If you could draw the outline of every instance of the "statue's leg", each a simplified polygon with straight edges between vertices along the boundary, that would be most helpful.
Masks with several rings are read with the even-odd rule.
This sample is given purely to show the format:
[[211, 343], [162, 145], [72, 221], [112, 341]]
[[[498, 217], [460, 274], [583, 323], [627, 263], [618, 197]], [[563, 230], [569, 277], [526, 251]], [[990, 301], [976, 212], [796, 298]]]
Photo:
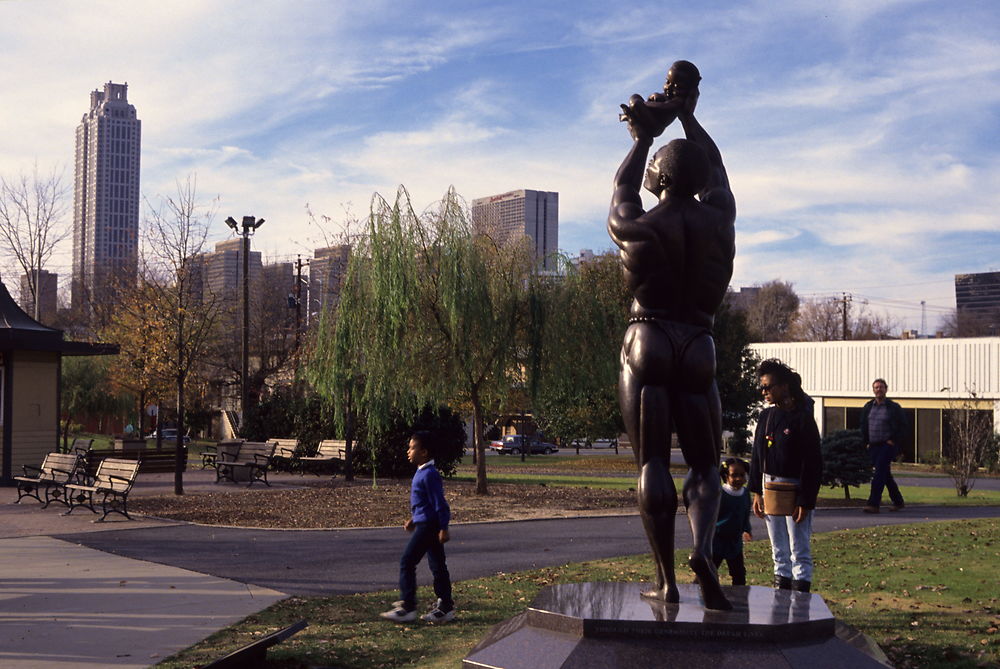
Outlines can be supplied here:
[[674, 602], [679, 601], [674, 572], [673, 553], [674, 526], [677, 504], [676, 490], [669, 472], [670, 416], [667, 393], [663, 387], [644, 385], [640, 373], [657, 361], [649, 355], [648, 340], [653, 333], [647, 331], [640, 336], [641, 326], [633, 326], [627, 335], [622, 354], [622, 370], [619, 382], [619, 397], [624, 423], [631, 442], [639, 471], [637, 490], [640, 514], [655, 561], [655, 586], [653, 590], [643, 594], [663, 601]]
[[641, 392], [641, 404], [642, 462], [638, 484], [638, 495], [640, 511], [655, 556], [660, 577], [654, 590], [642, 593], [644, 596], [657, 598], [669, 602], [678, 602], [679, 598], [674, 567], [674, 546], [677, 493], [669, 468], [670, 422], [670, 410], [669, 397], [665, 388], [661, 386], [645, 386]]
[[712, 558], [712, 544], [718, 513], [721, 490], [721, 481], [718, 468], [721, 445], [721, 405], [714, 378], [715, 364], [714, 344], [710, 336], [706, 335], [692, 342], [685, 352], [682, 361], [679, 388], [677, 393], [675, 418], [678, 435], [689, 472], [685, 480], [683, 494], [693, 538], [693, 546], [689, 561], [690, 566], [697, 576], [706, 607], [712, 609], [730, 610], [732, 606], [723, 594]]

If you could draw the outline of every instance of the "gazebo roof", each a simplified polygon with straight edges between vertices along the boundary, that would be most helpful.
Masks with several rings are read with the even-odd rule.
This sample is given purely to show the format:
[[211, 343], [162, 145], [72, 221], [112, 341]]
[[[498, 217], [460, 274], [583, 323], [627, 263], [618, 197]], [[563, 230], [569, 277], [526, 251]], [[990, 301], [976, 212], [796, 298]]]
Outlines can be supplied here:
[[4, 283], [0, 280], [0, 350], [19, 350], [61, 352], [68, 355], [99, 355], [116, 354], [120, 351], [118, 345], [96, 343], [63, 341], [63, 331], [48, 327], [36, 321], [25, 313], [15, 302]]

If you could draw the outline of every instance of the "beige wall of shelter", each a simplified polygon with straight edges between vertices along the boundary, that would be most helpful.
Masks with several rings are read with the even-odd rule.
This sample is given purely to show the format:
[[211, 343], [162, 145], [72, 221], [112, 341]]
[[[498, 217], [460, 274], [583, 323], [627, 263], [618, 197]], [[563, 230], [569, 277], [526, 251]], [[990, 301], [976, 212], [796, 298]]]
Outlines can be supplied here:
[[2, 442], [0, 453], [0, 483], [11, 484], [14, 476], [23, 473], [23, 465], [39, 466], [47, 453], [58, 450], [61, 363], [63, 355], [102, 355], [118, 353], [118, 347], [113, 345], [64, 341], [62, 331], [47, 327], [30, 318], [12, 299], [5, 285], [0, 281], [0, 438]]

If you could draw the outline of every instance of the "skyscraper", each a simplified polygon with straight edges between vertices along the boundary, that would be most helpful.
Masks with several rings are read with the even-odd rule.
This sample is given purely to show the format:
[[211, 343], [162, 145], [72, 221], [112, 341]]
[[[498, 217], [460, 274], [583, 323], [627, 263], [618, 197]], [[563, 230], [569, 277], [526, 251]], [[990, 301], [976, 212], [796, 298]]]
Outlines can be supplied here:
[[525, 234], [533, 240], [536, 257], [540, 260], [540, 268], [544, 270], [556, 270], [556, 263], [554, 255], [558, 249], [558, 193], [523, 189], [473, 200], [471, 209], [472, 221], [477, 228], [494, 231], [502, 235]]
[[102, 90], [91, 91], [89, 109], [76, 129], [72, 287], [72, 302], [74, 309], [103, 299], [112, 280], [134, 281], [137, 273], [138, 252], [139, 180], [141, 122], [137, 119], [135, 107], [127, 101], [127, 85], [107, 82]]
[[1000, 333], [1000, 272], [985, 272], [981, 273], [959, 274], [954, 277], [956, 300], [956, 304], [958, 315], [974, 318], [992, 334]]
[[329, 247], [315, 249], [313, 258], [310, 262], [308, 314], [318, 313], [325, 308], [335, 309], [339, 302], [342, 285], [346, 277], [350, 254], [350, 245], [337, 245]]

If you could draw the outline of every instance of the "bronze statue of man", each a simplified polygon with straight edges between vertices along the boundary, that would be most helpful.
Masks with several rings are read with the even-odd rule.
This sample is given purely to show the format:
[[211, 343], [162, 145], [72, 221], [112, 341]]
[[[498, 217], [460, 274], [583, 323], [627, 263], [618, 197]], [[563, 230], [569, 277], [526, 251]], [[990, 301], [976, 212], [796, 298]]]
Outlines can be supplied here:
[[[718, 147], [694, 117], [699, 92], [696, 85], [684, 91], [683, 103], [673, 99], [686, 139], [675, 139], [655, 153], [643, 175], [643, 169], [654, 137], [664, 130], [651, 115], [624, 115], [634, 143], [616, 175], [607, 229], [621, 252], [625, 275], [634, 297], [622, 349], [619, 396], [623, 417], [639, 467], [638, 504], [656, 563], [656, 587], [642, 595], [669, 602], [679, 602], [673, 559], [677, 494], [669, 469], [672, 427], [676, 432], [689, 471], [682, 490], [694, 541], [688, 564], [697, 576], [706, 608], [728, 610], [732, 608], [721, 588], [712, 559], [712, 543], [722, 485], [718, 472], [721, 443], [721, 404], [715, 378], [716, 359], [712, 329], [715, 313], [724, 298], [733, 271], [735, 203]], [[658, 197], [658, 203], [647, 212], [641, 207], [640, 184]]]

